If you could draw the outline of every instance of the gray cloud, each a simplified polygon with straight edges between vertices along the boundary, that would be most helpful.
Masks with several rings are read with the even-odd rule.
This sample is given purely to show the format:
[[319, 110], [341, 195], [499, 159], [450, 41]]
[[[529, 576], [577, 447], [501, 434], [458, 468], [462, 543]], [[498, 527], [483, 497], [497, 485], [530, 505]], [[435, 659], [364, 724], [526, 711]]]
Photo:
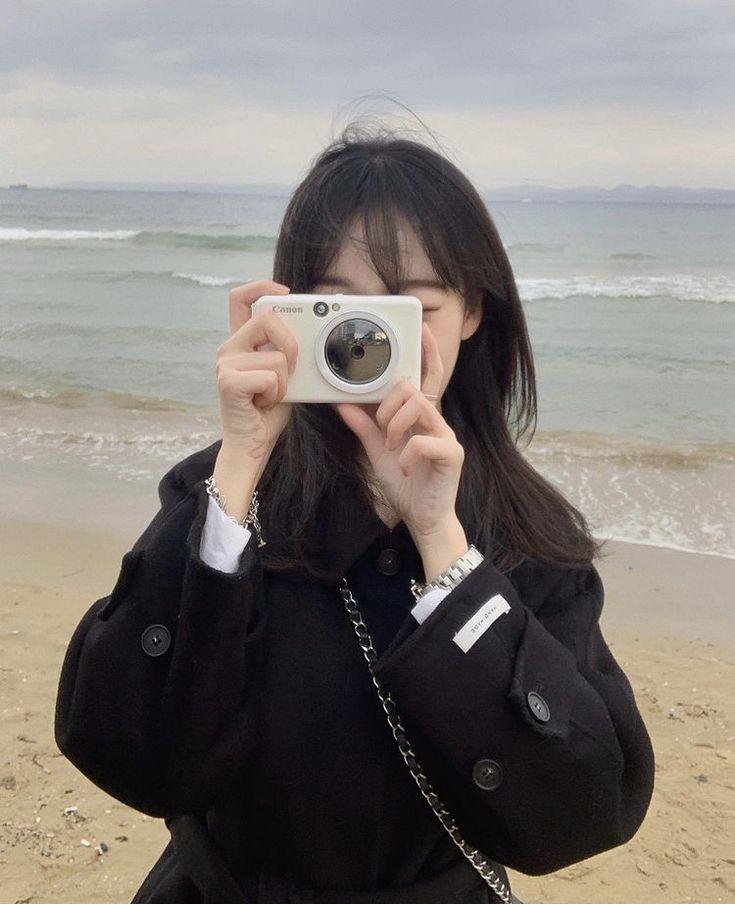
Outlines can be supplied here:
[[294, 182], [302, 175], [306, 162], [351, 116], [375, 113], [390, 124], [422, 132], [406, 112], [379, 98], [351, 104], [365, 94], [385, 94], [415, 111], [473, 179], [487, 187], [527, 180], [561, 186], [626, 182], [732, 186], [735, 169], [735, 110], [731, 88], [735, 43], [735, 0], [517, 0], [501, 4], [490, 0], [377, 0], [371, 5], [353, 0], [260, 0], [256, 3], [209, 0], [6, 0], [0, 20], [0, 182], [54, 183], [69, 179], [128, 181]]
[[245, 3], [192, 0], [99, 3], [88, 0], [49, 1], [31, 5], [16, 3], [4, 15], [0, 76], [8, 93], [34, 74], [77, 85], [141, 86], [151, 99], [157, 87], [211, 92], [212, 102], [295, 103], [324, 108], [362, 91], [384, 91], [411, 104], [461, 105], [465, 109], [500, 105], [535, 106], [647, 103], [661, 107], [719, 107], [732, 104], [732, 66], [735, 55], [735, 5], [729, 0], [621, 0], [604, 4], [581, 0], [552, 3], [520, 1], [512, 3], [378, 0], [372, 4], [333, 0], [309, 4], [299, 0]]

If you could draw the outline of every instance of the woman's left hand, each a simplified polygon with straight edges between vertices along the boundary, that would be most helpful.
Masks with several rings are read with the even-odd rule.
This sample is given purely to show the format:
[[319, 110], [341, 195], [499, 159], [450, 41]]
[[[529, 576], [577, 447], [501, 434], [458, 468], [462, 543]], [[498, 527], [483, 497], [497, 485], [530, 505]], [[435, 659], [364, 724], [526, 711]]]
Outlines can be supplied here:
[[420, 391], [405, 379], [397, 383], [377, 408], [374, 419], [358, 404], [340, 403], [336, 407], [341, 418], [360, 439], [373, 469], [375, 478], [389, 503], [402, 518], [416, 542], [429, 540], [457, 522], [456, 499], [464, 457], [464, 449], [438, 409], [438, 403], [423, 394], [439, 395], [444, 370], [438, 344], [426, 322], [422, 323], [422, 378]]

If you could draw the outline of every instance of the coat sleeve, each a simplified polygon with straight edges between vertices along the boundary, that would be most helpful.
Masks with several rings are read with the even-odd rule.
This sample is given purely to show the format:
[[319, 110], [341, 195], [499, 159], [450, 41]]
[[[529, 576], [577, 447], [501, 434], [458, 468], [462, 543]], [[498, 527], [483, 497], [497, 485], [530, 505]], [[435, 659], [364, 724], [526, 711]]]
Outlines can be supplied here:
[[248, 744], [248, 686], [265, 628], [263, 574], [256, 543], [248, 543], [233, 574], [213, 569], [200, 558], [200, 542], [208, 501], [203, 475], [192, 483], [182, 482], [176, 465], [159, 482], [161, 508], [130, 551], [123, 556], [118, 579], [110, 595], [94, 602], [75, 629], [62, 664], [55, 711], [55, 739], [61, 752], [94, 783], [127, 805], [154, 816], [171, 816], [188, 812], [205, 812], [242, 764]]
[[[534, 563], [517, 587], [487, 559], [474, 569], [418, 627], [407, 621], [374, 665], [376, 675], [392, 696], [412, 747], [428, 778], [467, 841], [491, 858], [530, 875], [553, 871], [630, 840], [642, 822], [652, 794], [654, 765], [652, 746], [627, 679], [603, 639], [598, 623], [604, 598], [602, 582], [595, 566], [565, 569]], [[496, 596], [494, 612], [508, 611], [482, 621], [473, 641], [465, 640], [488, 601]]]

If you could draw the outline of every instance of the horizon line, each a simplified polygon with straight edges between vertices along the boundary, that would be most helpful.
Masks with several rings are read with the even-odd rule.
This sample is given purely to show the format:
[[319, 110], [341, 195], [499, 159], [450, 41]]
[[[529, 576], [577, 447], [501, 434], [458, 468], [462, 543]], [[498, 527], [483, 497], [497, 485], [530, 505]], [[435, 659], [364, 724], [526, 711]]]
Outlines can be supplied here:
[[[162, 191], [173, 189], [189, 190], [200, 189], [272, 189], [293, 191], [298, 183], [274, 182], [270, 181], [258, 182], [241, 182], [170, 181], [154, 180], [148, 181], [91, 179], [89, 180], [69, 180], [53, 183], [35, 183], [15, 182], [2, 185], [4, 189], [18, 188], [52, 190], [77, 188], [79, 190], [90, 190], [134, 190], [143, 188]], [[494, 192], [511, 190], [532, 192], [542, 190], [558, 192], [585, 191], [599, 191], [608, 192], [624, 189], [639, 191], [654, 190], [660, 191], [711, 192], [735, 193], [735, 188], [707, 185], [689, 186], [691, 185], [650, 183], [644, 185], [626, 182], [619, 182], [610, 186], [586, 183], [569, 186], [559, 186], [538, 182], [523, 181], [525, 182], [510, 182], [500, 186], [477, 186], [480, 192]]]

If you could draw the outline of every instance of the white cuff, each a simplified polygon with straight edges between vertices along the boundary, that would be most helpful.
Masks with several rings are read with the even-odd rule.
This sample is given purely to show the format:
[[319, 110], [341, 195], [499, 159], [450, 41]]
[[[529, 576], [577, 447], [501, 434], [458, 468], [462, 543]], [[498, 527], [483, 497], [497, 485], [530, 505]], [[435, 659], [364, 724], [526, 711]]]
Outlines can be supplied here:
[[411, 613], [419, 623], [422, 623], [451, 591], [448, 589], [439, 587], [431, 590], [419, 599], [411, 610]]
[[248, 528], [240, 526], [223, 512], [212, 497], [208, 495], [208, 504], [206, 517], [201, 536], [200, 551], [200, 557], [207, 565], [222, 572], [233, 573], [237, 571], [240, 557], [253, 533]]

